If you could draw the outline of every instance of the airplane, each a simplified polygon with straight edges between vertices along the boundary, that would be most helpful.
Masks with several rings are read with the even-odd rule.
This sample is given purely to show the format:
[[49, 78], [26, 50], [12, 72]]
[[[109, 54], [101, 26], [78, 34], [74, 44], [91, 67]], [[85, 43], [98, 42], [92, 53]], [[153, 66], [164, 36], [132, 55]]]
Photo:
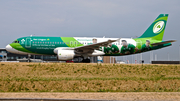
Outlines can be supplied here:
[[75, 57], [83, 57], [83, 62], [89, 63], [90, 61], [91, 60], [87, 57], [100, 56], [119, 56], [130, 55], [145, 52], [154, 50], [170, 46], [173, 44], [171, 43], [176, 41], [174, 40], [162, 41], [168, 17], [168, 14], [160, 14], [149, 27], [140, 37], [136, 38], [108, 38], [102, 37], [104, 38], [88, 37], [54, 37], [34, 36], [22, 37], [17, 39], [10, 44], [6, 45], [6, 50], [11, 53], [27, 55], [57, 55], [57, 59], [59, 60], [63, 60], [64, 61], [73, 59]]

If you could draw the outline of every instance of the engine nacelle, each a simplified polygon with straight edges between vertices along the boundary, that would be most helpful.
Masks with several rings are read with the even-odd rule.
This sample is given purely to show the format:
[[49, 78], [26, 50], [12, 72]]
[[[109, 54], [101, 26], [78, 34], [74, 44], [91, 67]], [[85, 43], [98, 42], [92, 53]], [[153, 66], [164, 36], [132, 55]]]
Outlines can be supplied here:
[[57, 56], [58, 60], [69, 60], [73, 59], [75, 55], [74, 50], [58, 50], [57, 52]]
[[88, 56], [101, 56], [105, 54], [104, 52], [97, 50], [93, 50], [95, 51], [91, 54], [88, 54]]

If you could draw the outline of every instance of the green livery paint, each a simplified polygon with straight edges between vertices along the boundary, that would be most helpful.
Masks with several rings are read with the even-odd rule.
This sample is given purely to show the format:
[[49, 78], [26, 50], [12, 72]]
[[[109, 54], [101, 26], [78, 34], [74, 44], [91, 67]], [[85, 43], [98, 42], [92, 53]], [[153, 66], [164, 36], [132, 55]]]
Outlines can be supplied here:
[[19, 51], [30, 53], [36, 54], [53, 55], [57, 55], [53, 52], [55, 48], [60, 47], [69, 47], [73, 48], [76, 47], [83, 46], [83, 44], [79, 44], [79, 42], [75, 39], [72, 37], [40, 37], [34, 36], [31, 36], [27, 37], [23, 37], [16, 40], [14, 41], [19, 41], [19, 43], [11, 43], [10, 46]]
[[[117, 41], [112, 43], [112, 45], [110, 45], [107, 47], [101, 47], [98, 50], [105, 53], [104, 56], [118, 56], [134, 54], [144, 52], [158, 49], [166, 47], [171, 45], [171, 43], [159, 44], [155, 46], [154, 46], [150, 44], [156, 43], [160, 43], [165, 41], [162, 41], [166, 25], [167, 24], [168, 14], [160, 14], [155, 20], [143, 34], [139, 37], [134, 39], [126, 38], [121, 38], [119, 41], [118, 38], [97, 38], [73, 37], [43, 37], [33, 36], [23, 37], [16, 40], [13, 43], [9, 44], [13, 49], [18, 51], [19, 52], [23, 52], [26, 54], [55, 55], [63, 56], [66, 52], [62, 51], [65, 53], [55, 53], [54, 50], [58, 48], [71, 48], [71, 50], [76, 49], [74, 48], [84, 46], [86, 50], [91, 50], [91, 48], [86, 48], [85, 46], [91, 45], [94, 43], [104, 42], [110, 40], [117, 40]], [[83, 49], [82, 49], [77, 52], [79, 52], [83, 51]], [[95, 45], [95, 46], [92, 47], [99, 47]], [[69, 51], [71, 54], [73, 53]]]
[[138, 38], [134, 39], [137, 43], [137, 47], [140, 49], [144, 42], [145, 44], [146, 40], [148, 40], [152, 43], [162, 42], [160, 41], [162, 41], [165, 29], [168, 17], [168, 14], [160, 14], [155, 20], [143, 34]]
[[152, 50], [152, 46], [147, 47], [146, 44], [143, 44], [141, 48], [142, 51], [145, 51]]
[[134, 53], [135, 46], [131, 44], [127, 44], [129, 45], [127, 47], [123, 47], [122, 45], [121, 52], [122, 53], [124, 54], [126, 51], [129, 51], [131, 55], [132, 54]]
[[78, 41], [72, 37], [61, 37], [62, 41], [70, 44], [66, 44], [67, 46], [72, 48], [75, 47], [83, 46], [83, 44], [77, 44], [80, 42]]
[[[155, 20], [143, 34], [138, 38], [133, 39], [131, 40], [135, 40], [136, 43], [134, 44], [136, 44], [137, 52], [134, 53], [137, 53], [148, 51], [154, 50], [169, 46], [171, 45], [171, 43], [155, 46], [150, 45], [153, 43], [164, 42], [162, 41], [166, 25], [168, 17], [168, 14], [160, 14]], [[123, 54], [126, 53], [122, 50], [125, 48], [122, 45], [121, 49], [121, 52], [117, 54], [118, 53], [114, 54], [113, 55], [113, 56], [122, 55], [130, 55], [128, 54]], [[146, 47], [145, 42], [146, 44], [147, 39], [150, 43], [149, 47]], [[133, 50], [128, 51], [132, 54], [132, 52], [134, 52], [134, 50]], [[113, 54], [108, 54], [108, 51], [106, 55], [110, 56]], [[131, 48], [127, 48], [126, 52], [129, 49]], [[129, 43], [128, 47], [130, 45]], [[131, 46], [134, 47], [136, 46]]]
[[12, 45], [10, 46], [17, 50], [24, 52], [32, 53], [34, 53], [28, 50], [24, 47], [18, 43], [13, 43], [9, 44]]
[[162, 41], [164, 33], [164, 32], [166, 25], [168, 17], [168, 14], [160, 14], [155, 20], [143, 34], [143, 35], [138, 38], [153, 38], [154, 40], [158, 40]]
[[[105, 53], [109, 53], [110, 54], [119, 52], [119, 48], [115, 45], [113, 43], [111, 47], [104, 47], [104, 51]], [[99, 49], [102, 51], [102, 48]]]

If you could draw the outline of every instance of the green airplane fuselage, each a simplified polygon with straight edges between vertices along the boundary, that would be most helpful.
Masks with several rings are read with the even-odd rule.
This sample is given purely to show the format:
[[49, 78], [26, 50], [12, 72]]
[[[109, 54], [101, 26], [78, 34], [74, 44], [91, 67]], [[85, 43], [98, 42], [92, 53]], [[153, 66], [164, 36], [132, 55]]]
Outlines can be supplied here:
[[[62, 47], [73, 48], [82, 46], [87, 45], [93, 44], [92, 40], [93, 38], [74, 37], [44, 37], [31, 36], [27, 37], [23, 37], [16, 40], [12, 43], [9, 45], [16, 50], [21, 51], [19, 52], [24, 52], [28, 54], [38, 54], [43, 55], [41, 54], [48, 55], [57, 55], [54, 53], [54, 49]], [[125, 38], [125, 40], [130, 40], [130, 43], [127, 44], [131, 44], [135, 45], [140, 51], [142, 45], [146, 43], [146, 40], [148, 40], [152, 43], [162, 42], [160, 41], [149, 38], [141, 38], [131, 39]], [[170, 43], [166, 44], [164, 44], [159, 46], [153, 47], [152, 50], [153, 50], [169, 46], [172, 44]], [[123, 55], [119, 52], [117, 53], [106, 53], [105, 56], [118, 56]], [[97, 38], [99, 43], [100, 42], [107, 40], [106, 41], [110, 39], [119, 39], [117, 38]], [[119, 47], [122, 47], [121, 42], [122, 41], [119, 41], [112, 43], [116, 45]], [[120, 40], [124, 40], [123, 38]], [[141, 52], [136, 52], [139, 53]]]

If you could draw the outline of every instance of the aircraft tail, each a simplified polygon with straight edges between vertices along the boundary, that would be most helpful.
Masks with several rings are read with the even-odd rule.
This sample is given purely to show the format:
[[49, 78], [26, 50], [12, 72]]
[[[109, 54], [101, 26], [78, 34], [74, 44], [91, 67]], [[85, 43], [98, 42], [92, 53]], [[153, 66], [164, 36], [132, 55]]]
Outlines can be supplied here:
[[143, 34], [144, 35], [142, 35], [138, 38], [152, 38], [153, 39], [162, 41], [166, 25], [168, 17], [168, 14], [160, 14], [155, 20]]

